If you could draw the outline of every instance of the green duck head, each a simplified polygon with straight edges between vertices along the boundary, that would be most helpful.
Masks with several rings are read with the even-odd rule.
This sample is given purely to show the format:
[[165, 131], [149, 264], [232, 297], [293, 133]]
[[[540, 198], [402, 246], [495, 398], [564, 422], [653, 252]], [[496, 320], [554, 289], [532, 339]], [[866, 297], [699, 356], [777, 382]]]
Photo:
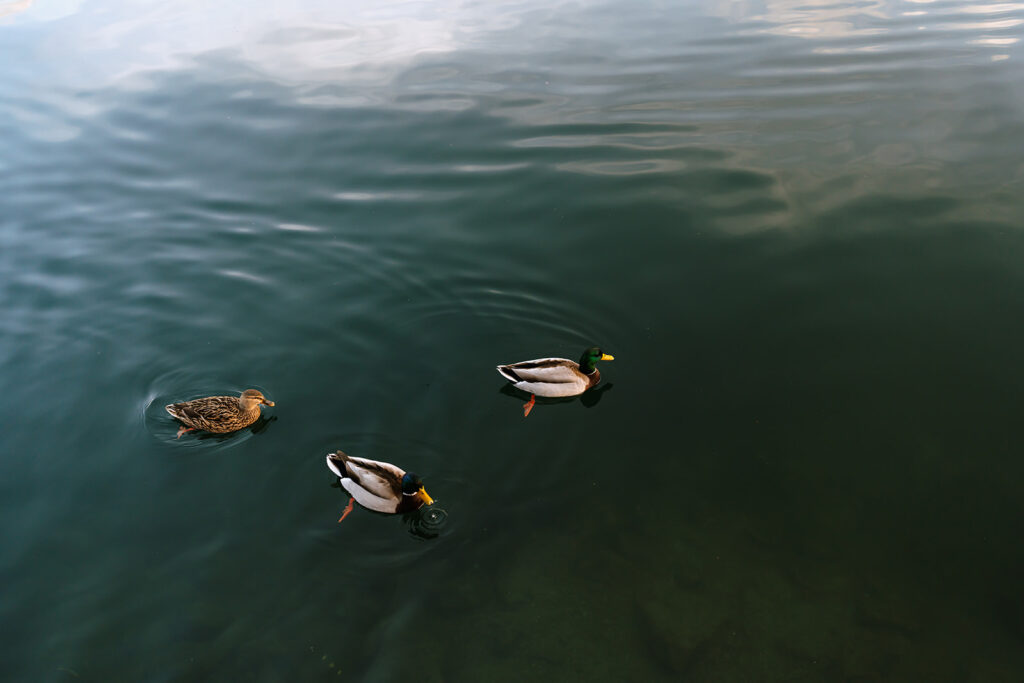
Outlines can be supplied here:
[[596, 361], [609, 361], [614, 360], [613, 356], [602, 352], [600, 348], [595, 346], [589, 348], [584, 351], [580, 359], [579, 364], [581, 371], [588, 375], [594, 372]]
[[423, 482], [419, 475], [411, 472], [406, 472], [402, 478], [402, 492], [404, 496], [416, 496], [424, 503], [428, 505], [433, 504], [433, 500], [425, 490]]

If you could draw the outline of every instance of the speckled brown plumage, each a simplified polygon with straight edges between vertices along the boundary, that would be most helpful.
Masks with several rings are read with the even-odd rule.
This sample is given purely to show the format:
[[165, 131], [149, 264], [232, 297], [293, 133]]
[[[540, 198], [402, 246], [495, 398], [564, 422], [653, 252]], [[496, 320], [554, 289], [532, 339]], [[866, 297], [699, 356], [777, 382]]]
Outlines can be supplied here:
[[226, 396], [214, 396], [165, 405], [167, 412], [190, 428], [216, 433], [225, 433], [235, 431], [253, 424], [261, 416], [260, 405], [274, 406], [274, 402], [267, 400], [258, 390], [248, 389], [240, 397]]

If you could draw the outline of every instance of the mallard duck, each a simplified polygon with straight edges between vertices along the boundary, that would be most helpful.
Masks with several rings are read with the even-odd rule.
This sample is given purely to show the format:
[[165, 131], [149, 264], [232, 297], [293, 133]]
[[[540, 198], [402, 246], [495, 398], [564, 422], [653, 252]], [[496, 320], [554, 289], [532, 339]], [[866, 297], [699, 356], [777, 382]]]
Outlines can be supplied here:
[[579, 395], [600, 383], [601, 376], [595, 365], [596, 361], [608, 361], [615, 360], [613, 356], [602, 352], [599, 347], [591, 347], [584, 351], [578, 363], [564, 358], [544, 358], [497, 366], [497, 371], [517, 388], [531, 394], [530, 400], [524, 405], [524, 416], [528, 415], [535, 402], [535, 396], [550, 397], [569, 397]]
[[417, 474], [405, 471], [390, 463], [349, 456], [341, 451], [326, 455], [326, 461], [330, 470], [340, 478], [341, 486], [352, 496], [339, 523], [352, 511], [353, 499], [364, 507], [382, 513], [403, 513], [418, 510], [423, 504], [431, 505], [435, 501], [426, 493], [422, 480]]
[[247, 389], [239, 397], [227, 396], [218, 396], [206, 397], [184, 402], [169, 404], [164, 408], [171, 415], [185, 424], [178, 430], [177, 439], [186, 431], [201, 430], [216, 433], [225, 433], [235, 431], [248, 426], [258, 420], [261, 414], [260, 405], [275, 406], [274, 402], [267, 400], [259, 390]]

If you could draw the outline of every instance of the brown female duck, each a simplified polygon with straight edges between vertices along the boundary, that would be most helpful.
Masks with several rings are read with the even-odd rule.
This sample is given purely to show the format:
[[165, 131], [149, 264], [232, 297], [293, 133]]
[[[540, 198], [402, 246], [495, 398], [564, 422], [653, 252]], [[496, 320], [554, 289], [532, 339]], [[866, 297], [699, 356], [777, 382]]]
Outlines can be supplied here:
[[267, 400], [259, 390], [247, 389], [239, 397], [227, 396], [218, 396], [206, 397], [184, 402], [169, 404], [165, 407], [168, 413], [185, 424], [178, 431], [177, 438], [187, 431], [200, 430], [216, 433], [225, 433], [235, 431], [253, 424], [261, 415], [260, 405], [275, 406], [274, 402]]

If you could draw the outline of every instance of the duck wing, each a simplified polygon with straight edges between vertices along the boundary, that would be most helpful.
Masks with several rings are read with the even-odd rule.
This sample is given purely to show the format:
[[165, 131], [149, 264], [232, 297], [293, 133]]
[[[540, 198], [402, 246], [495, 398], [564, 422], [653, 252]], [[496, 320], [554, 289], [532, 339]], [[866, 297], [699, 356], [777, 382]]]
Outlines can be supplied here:
[[169, 414], [190, 426], [205, 429], [218, 423], [233, 419], [237, 419], [240, 413], [238, 399], [231, 396], [213, 396], [180, 403], [168, 404], [165, 408]]
[[578, 363], [562, 358], [544, 358], [497, 366], [498, 372], [511, 382], [543, 382], [560, 383], [573, 382], [578, 379]]
[[497, 366], [498, 372], [518, 388], [541, 396], [556, 397], [572, 396], [583, 392], [589, 385], [587, 378], [579, 371], [577, 362], [562, 358], [545, 358]]

